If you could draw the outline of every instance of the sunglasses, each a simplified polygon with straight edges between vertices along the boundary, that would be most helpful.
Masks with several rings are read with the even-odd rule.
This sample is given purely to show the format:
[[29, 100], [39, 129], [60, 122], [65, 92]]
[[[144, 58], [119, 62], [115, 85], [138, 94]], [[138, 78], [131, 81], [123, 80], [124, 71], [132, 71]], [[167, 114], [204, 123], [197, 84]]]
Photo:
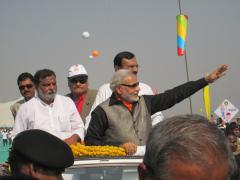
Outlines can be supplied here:
[[30, 89], [33, 87], [33, 84], [29, 84], [20, 86], [19, 87], [20, 90], [24, 90], [25, 88]]
[[71, 79], [69, 81], [74, 84], [77, 84], [78, 82], [82, 84], [86, 83], [88, 79], [87, 77], [81, 77], [77, 78]]
[[139, 82], [132, 84], [119, 84], [130, 88], [135, 88], [139, 86]]

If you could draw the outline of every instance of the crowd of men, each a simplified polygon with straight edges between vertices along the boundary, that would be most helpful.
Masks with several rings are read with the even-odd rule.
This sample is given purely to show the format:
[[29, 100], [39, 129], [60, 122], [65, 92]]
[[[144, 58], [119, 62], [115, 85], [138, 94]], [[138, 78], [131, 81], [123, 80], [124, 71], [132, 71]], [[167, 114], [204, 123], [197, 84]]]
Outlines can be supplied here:
[[[13, 148], [10, 153], [9, 162], [15, 172], [23, 172], [41, 180], [42, 174], [52, 175], [59, 178], [64, 169], [73, 163], [70, 154], [68, 160], [62, 160], [67, 162], [60, 167], [55, 167], [55, 163], [61, 164], [61, 158], [55, 162], [62, 154], [57, 154], [51, 165], [50, 160], [44, 155], [36, 158], [34, 152], [40, 148], [30, 150], [24, 146], [19, 146], [20, 142], [34, 143], [39, 136], [43, 136], [42, 149], [45, 145], [51, 153], [53, 144], [64, 146], [55, 139], [50, 144], [47, 140], [53, 137], [59, 138], [65, 144], [70, 145], [79, 142], [83, 142], [88, 145], [111, 145], [123, 147], [128, 155], [134, 155], [138, 147], [147, 145], [144, 161], [139, 167], [139, 175], [140, 179], [180, 179], [184, 179], [192, 174], [192, 180], [197, 174], [200, 179], [208, 174], [209, 179], [216, 179], [217, 175], [224, 179], [235, 175], [236, 163], [229, 144], [218, 128], [210, 123], [203, 117], [195, 115], [179, 116], [164, 120], [161, 112], [175, 105], [224, 75], [227, 69], [227, 65], [222, 65], [207, 76], [195, 81], [188, 82], [159, 94], [154, 94], [151, 88], [146, 84], [139, 82], [137, 75], [139, 66], [135, 55], [130, 52], [121, 52], [114, 57], [114, 72], [111, 82], [102, 85], [98, 91], [89, 88], [88, 75], [87, 71], [83, 65], [79, 64], [70, 66], [67, 79], [70, 92], [66, 95], [57, 94], [57, 78], [54, 70], [46, 69], [38, 70], [33, 76], [29, 73], [21, 73], [16, 81], [23, 98], [10, 107], [15, 120], [13, 130]], [[216, 173], [214, 167], [219, 164], [225, 164], [220, 167], [222, 173]], [[188, 149], [191, 145], [197, 149]], [[33, 134], [28, 139], [28, 133]], [[20, 159], [20, 164], [15, 163]], [[179, 168], [184, 164], [184, 168]], [[189, 173], [191, 169], [193, 174]]]

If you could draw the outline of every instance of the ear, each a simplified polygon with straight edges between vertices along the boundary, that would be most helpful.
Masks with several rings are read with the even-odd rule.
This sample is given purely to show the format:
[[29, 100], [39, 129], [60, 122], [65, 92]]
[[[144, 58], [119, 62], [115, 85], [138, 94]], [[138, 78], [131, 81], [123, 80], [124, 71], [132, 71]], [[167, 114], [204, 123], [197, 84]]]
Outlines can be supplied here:
[[114, 65], [115, 72], [116, 72], [121, 69], [121, 67], [116, 65], [115, 67]]
[[28, 176], [32, 176], [32, 164], [25, 164], [27, 165], [23, 165], [20, 170], [21, 173], [27, 175]]
[[117, 85], [115, 88], [115, 92], [119, 95], [123, 94], [122, 93], [121, 88], [121, 86]]
[[140, 163], [138, 166], [138, 172], [139, 180], [147, 180], [148, 179], [147, 176], [147, 168], [145, 164], [144, 163]]
[[30, 163], [29, 168], [29, 175], [32, 177], [37, 178], [38, 177], [38, 173], [35, 169], [32, 163], [31, 165]]

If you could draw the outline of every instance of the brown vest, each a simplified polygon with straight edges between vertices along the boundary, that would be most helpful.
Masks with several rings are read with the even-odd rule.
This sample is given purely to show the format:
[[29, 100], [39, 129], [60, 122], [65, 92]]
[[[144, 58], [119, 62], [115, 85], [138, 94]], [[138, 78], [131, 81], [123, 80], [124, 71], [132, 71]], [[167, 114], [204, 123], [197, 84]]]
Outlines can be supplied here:
[[145, 145], [148, 136], [152, 126], [151, 121], [151, 117], [146, 106], [145, 102], [143, 97], [140, 97], [140, 99], [134, 108], [133, 113], [130, 113], [128, 109], [124, 106], [122, 105], [116, 104], [109, 106], [109, 99], [106, 101], [99, 105], [105, 112], [108, 119], [108, 129], [105, 131], [105, 135], [104, 140], [106, 144], [113, 142], [117, 142], [121, 144], [124, 143], [128, 142], [132, 142], [136, 144], [137, 145]]
[[[97, 90], [92, 89], [88, 89], [87, 93], [85, 97], [84, 102], [82, 109], [82, 113], [80, 115], [82, 119], [84, 124], [86, 123], [86, 118], [90, 112], [91, 109], [95, 99], [97, 92]], [[71, 93], [68, 94], [66, 96], [70, 97], [74, 102], [74, 100]]]

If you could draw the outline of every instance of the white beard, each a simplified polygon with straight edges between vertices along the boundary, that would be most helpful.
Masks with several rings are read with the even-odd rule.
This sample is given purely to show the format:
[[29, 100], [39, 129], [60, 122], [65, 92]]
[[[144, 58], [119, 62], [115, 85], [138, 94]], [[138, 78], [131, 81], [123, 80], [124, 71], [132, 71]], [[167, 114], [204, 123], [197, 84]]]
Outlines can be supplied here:
[[126, 95], [122, 95], [121, 98], [126, 101], [130, 103], [133, 103], [138, 101], [139, 100], [139, 96], [129, 95], [124, 96]]
[[41, 99], [44, 101], [51, 102], [53, 102], [56, 96], [56, 92], [47, 94], [43, 94], [41, 90], [38, 90], [38, 95], [40, 98]]

